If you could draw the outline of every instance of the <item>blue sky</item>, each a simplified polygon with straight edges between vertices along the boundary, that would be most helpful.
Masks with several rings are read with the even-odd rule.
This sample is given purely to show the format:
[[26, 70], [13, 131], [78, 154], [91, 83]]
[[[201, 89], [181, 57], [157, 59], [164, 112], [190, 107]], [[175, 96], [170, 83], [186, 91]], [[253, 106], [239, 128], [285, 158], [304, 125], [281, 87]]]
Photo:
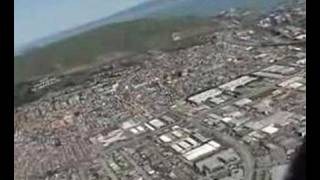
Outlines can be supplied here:
[[118, 12], [129, 8], [149, 0], [14, 0], [14, 38], [15, 48], [38, 39], [81, 25], [101, 18], [106, 17]]

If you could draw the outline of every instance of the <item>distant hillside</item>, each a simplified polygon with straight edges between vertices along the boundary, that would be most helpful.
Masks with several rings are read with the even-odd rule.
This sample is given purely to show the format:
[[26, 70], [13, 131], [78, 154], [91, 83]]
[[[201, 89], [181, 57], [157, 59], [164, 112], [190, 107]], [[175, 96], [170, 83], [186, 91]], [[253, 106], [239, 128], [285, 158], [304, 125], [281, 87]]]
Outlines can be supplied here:
[[46, 38], [34, 43], [28, 48], [32, 48], [23, 54], [16, 55], [14, 59], [15, 75], [15, 83], [23, 81], [32, 77], [59, 71], [64, 71], [79, 66], [83, 66], [95, 62], [99, 59], [116, 54], [121, 56], [121, 52], [127, 54], [145, 51], [154, 48], [162, 48], [172, 46], [171, 37], [171, 33], [180, 29], [185, 29], [206, 26], [208, 23], [208, 17], [226, 9], [235, 8], [253, 9], [261, 12], [266, 11], [273, 7], [278, 3], [291, 0], [153, 0], [109, 17], [63, 32], [51, 37]]
[[60, 71], [64, 71], [75, 67], [90, 64], [104, 58], [117, 54], [117, 56], [122, 53], [126, 54], [131, 53], [143, 52], [150, 49], [157, 49], [166, 48], [172, 46], [171, 33], [176, 31], [207, 26], [209, 22], [208, 19], [203, 19], [186, 17], [177, 19], [174, 18], [157, 20], [153, 19], [144, 19], [103, 26], [97, 29], [53, 43], [45, 47], [39, 48], [20, 56], [16, 56], [14, 60], [15, 83], [23, 81], [32, 77]]
[[180, 17], [190, 16], [197, 17], [205, 17], [212, 16], [223, 10], [226, 10], [230, 8], [240, 8], [253, 10], [262, 12], [269, 10], [279, 3], [288, 1], [292, 0], [151, 0], [108, 17], [86, 24], [76, 28], [61, 32], [51, 36], [38, 40], [23, 47], [20, 47], [15, 50], [15, 55], [21, 54], [27, 51], [33, 50], [34, 48], [41, 47], [54, 42], [103, 26], [109, 24], [135, 20], [147, 18], [157, 18]]

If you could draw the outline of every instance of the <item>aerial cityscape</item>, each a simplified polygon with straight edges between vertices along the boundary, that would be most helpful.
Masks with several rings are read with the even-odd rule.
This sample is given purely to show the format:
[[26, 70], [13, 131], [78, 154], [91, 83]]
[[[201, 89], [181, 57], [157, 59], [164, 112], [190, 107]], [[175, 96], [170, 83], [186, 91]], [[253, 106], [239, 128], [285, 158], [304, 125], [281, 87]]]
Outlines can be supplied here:
[[[85, 70], [85, 79], [71, 85], [67, 81], [78, 78], [79, 74], [48, 75], [28, 82], [28, 94], [42, 94], [39, 98], [17, 105], [14, 110], [14, 179], [21, 180], [172, 180], [282, 180], [291, 161], [306, 135], [306, 30], [305, 25], [306, 11], [305, 0], [291, 5], [277, 8], [251, 22], [244, 21], [250, 15], [250, 11], [227, 10], [212, 18], [217, 27], [201, 33], [190, 33], [182, 31], [172, 32], [172, 41], [179, 45], [192, 38], [193, 43], [166, 50], [152, 50], [119, 59], [115, 62], [93, 66]], [[42, 95], [43, 91], [49, 92]]]

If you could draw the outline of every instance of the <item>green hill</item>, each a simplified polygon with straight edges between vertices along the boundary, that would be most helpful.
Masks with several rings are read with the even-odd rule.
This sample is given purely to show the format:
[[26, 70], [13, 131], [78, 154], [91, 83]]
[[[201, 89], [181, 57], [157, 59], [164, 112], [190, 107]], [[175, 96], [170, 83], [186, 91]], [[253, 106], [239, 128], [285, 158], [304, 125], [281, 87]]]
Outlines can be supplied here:
[[52, 73], [66, 71], [79, 66], [82, 66], [98, 62], [101, 56], [108, 58], [114, 55], [114, 54], [143, 52], [150, 49], [157, 49], [168, 48], [174, 45], [171, 36], [172, 32], [179, 31], [206, 26], [209, 24], [209, 19], [202, 19], [190, 17], [178, 18], [154, 19], [145, 19], [108, 25], [78, 35], [58, 42], [53, 43], [45, 47], [35, 49], [23, 55], [14, 57], [15, 83], [21, 82], [34, 77]]

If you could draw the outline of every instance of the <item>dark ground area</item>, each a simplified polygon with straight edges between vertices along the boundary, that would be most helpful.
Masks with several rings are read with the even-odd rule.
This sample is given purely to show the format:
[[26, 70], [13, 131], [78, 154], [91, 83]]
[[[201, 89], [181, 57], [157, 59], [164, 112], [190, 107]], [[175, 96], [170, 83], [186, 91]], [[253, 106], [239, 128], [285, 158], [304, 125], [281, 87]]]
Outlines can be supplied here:
[[287, 180], [306, 180], [306, 140], [305, 138], [304, 143], [300, 149], [289, 170]]

